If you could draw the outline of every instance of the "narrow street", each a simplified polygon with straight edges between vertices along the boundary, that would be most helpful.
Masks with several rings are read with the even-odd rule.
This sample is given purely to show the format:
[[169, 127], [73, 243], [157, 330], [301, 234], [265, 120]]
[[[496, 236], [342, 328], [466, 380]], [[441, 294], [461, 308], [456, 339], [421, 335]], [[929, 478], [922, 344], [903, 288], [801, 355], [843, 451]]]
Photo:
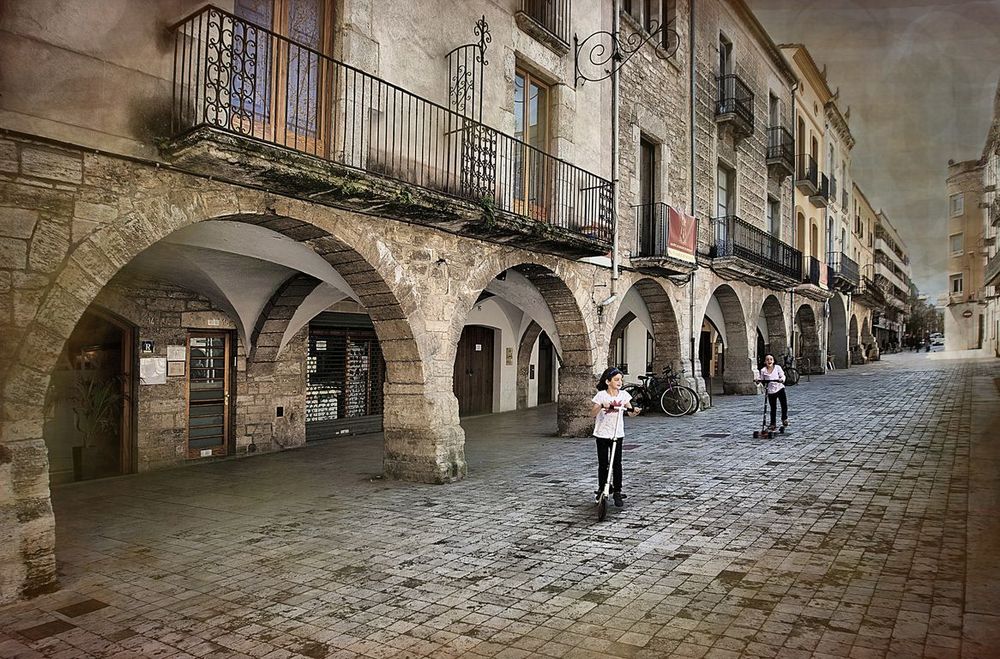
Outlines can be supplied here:
[[895, 354], [880, 362], [811, 378], [788, 390], [792, 421], [789, 434], [765, 441], [750, 437], [760, 418], [762, 397], [717, 397], [714, 408], [680, 420], [656, 415], [629, 420], [625, 451], [625, 507], [597, 524], [592, 499], [597, 461], [592, 440], [555, 438], [555, 407], [465, 420], [469, 476], [458, 484], [438, 486], [382, 481], [380, 436], [351, 437], [278, 454], [53, 488], [60, 591], [0, 609], [0, 656], [5, 657], [598, 657], [1000, 656], [1000, 449], [998, 445], [1000, 362], [932, 360], [926, 354]]

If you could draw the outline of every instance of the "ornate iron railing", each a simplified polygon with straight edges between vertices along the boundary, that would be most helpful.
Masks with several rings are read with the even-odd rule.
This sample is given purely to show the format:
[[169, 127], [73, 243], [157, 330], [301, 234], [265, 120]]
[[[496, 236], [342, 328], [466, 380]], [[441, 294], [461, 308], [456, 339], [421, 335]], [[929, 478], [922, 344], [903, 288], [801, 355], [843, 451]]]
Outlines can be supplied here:
[[736, 257], [797, 281], [802, 276], [802, 253], [794, 248], [759, 228], [750, 224], [736, 216], [725, 216], [713, 219], [715, 230], [715, 244], [712, 250], [712, 257]]
[[854, 286], [858, 286], [860, 281], [860, 272], [858, 263], [842, 252], [833, 252], [828, 255], [828, 263], [834, 276], [839, 277]]
[[830, 181], [826, 174], [820, 174], [819, 179], [819, 184], [817, 192], [814, 196], [820, 198], [825, 202], [829, 202], [830, 196]]
[[818, 167], [814, 158], [808, 154], [801, 154], [797, 157], [796, 174], [796, 183], [802, 182], [806, 182], [811, 184], [813, 188], [818, 189], [819, 185], [818, 180]]
[[488, 205], [493, 208], [603, 241], [611, 241], [613, 230], [611, 182], [472, 119], [213, 6], [206, 6], [174, 26], [175, 43], [172, 129], [175, 136], [204, 126], [333, 161], [342, 165]]
[[779, 161], [786, 165], [789, 172], [794, 171], [795, 166], [794, 139], [792, 134], [788, 129], [778, 126], [773, 126], [768, 129], [768, 138], [767, 161]]
[[571, 0], [521, 0], [521, 11], [552, 35], [564, 43], [569, 44], [571, 5]]
[[834, 202], [838, 201], [838, 197], [837, 193], [838, 189], [836, 175], [834, 174], [829, 177], [828, 182], [828, 198]]
[[754, 94], [739, 76], [735, 74], [726, 74], [718, 78], [718, 95], [716, 111], [716, 115], [734, 114], [748, 124], [749, 128], [753, 129], [754, 119]]
[[874, 306], [880, 306], [886, 304], [886, 296], [884, 290], [877, 285], [874, 280], [866, 276], [862, 276], [859, 285], [855, 292], [855, 296], [866, 299]]

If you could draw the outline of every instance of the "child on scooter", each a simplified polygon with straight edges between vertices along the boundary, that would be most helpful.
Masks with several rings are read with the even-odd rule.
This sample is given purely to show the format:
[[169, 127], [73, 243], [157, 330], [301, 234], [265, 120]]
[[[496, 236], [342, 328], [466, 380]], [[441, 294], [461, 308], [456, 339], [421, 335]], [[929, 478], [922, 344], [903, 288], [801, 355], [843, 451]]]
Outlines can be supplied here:
[[788, 427], [787, 400], [784, 383], [786, 378], [783, 369], [775, 363], [773, 355], [766, 355], [764, 359], [765, 366], [760, 370], [757, 382], [765, 382], [766, 392], [770, 409], [770, 426], [769, 430], [774, 431], [776, 427], [776, 406], [780, 401], [782, 426]]
[[621, 492], [622, 480], [622, 455], [621, 444], [624, 437], [624, 413], [634, 416], [640, 413], [641, 408], [631, 406], [631, 396], [627, 391], [622, 391], [623, 375], [617, 368], [609, 368], [602, 374], [597, 386], [598, 393], [593, 398], [592, 415], [596, 417], [593, 435], [596, 439], [599, 466], [598, 471], [598, 488], [595, 499], [600, 500], [600, 493], [608, 476], [609, 458], [613, 442], [618, 441], [618, 446], [614, 453], [613, 469], [612, 493], [615, 506], [621, 508], [625, 497]]

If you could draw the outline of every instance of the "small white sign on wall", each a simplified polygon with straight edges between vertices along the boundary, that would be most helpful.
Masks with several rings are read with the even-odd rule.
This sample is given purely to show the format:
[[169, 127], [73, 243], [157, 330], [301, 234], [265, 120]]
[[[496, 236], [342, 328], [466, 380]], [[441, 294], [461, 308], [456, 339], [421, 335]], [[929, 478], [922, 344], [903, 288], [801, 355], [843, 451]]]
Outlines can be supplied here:
[[482, 344], [475, 344], [474, 349], [476, 352], [482, 351]]
[[166, 383], [167, 359], [163, 357], [140, 358], [140, 384], [145, 385], [162, 384]]
[[182, 345], [167, 345], [167, 360], [172, 362], [179, 361], [186, 361], [186, 346]]

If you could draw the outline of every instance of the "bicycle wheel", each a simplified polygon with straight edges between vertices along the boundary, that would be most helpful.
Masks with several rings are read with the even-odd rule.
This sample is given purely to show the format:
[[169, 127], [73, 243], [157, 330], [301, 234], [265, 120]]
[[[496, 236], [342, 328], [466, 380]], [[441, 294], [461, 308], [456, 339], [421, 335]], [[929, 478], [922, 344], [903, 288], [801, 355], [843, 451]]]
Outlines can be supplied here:
[[633, 391], [628, 388], [623, 389], [632, 395], [631, 405], [634, 407], [639, 407], [642, 411], [638, 414], [641, 415], [648, 409], [647, 393], [640, 387], [635, 387]]
[[689, 387], [683, 386], [690, 394], [692, 399], [692, 404], [691, 409], [688, 410], [687, 414], [690, 415], [695, 413], [700, 410], [700, 399], [697, 393], [693, 389]]
[[798, 370], [793, 367], [789, 367], [786, 371], [786, 380], [785, 384], [789, 386], [796, 385], [799, 381], [800, 376]]
[[661, 409], [669, 416], [676, 417], [685, 415], [694, 403], [693, 399], [694, 397], [693, 392], [685, 387], [677, 386], [673, 386], [662, 393], [660, 400]]

